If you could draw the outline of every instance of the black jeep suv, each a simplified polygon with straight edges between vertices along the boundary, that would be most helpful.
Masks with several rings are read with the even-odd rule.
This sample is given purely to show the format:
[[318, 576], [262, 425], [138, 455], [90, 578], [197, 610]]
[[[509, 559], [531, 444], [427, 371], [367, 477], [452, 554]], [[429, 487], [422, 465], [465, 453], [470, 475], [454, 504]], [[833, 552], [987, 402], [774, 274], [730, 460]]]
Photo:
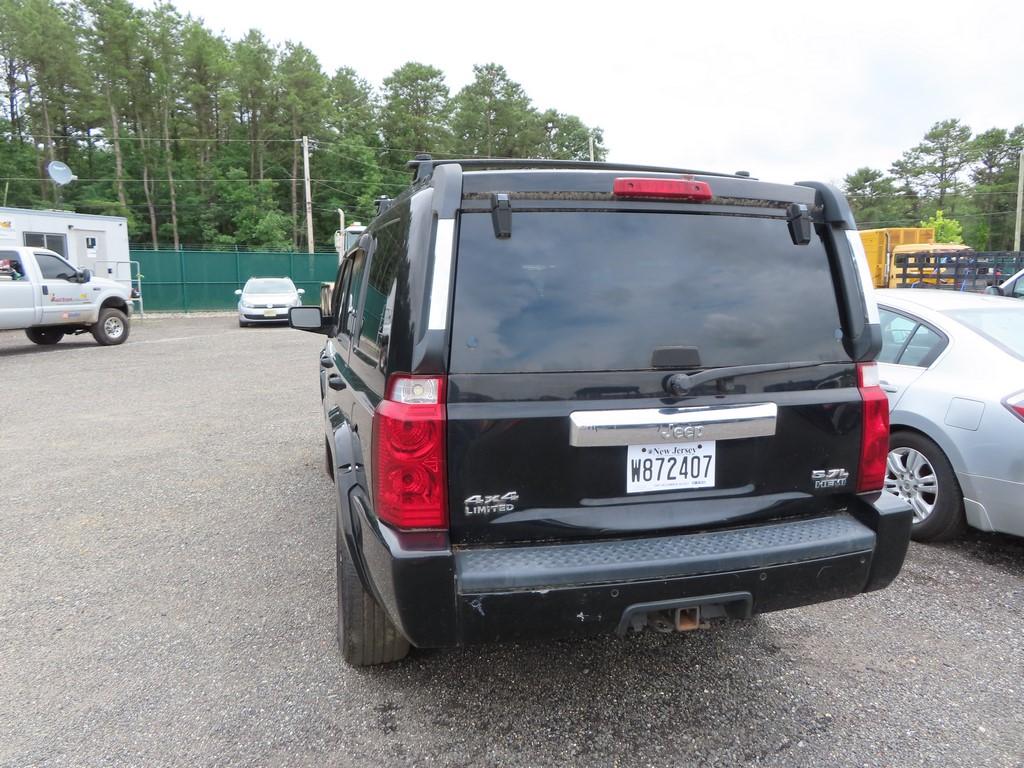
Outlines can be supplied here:
[[888, 441], [888, 409], [873, 362], [882, 342], [869, 277], [850, 210], [839, 191], [821, 183], [770, 184], [749, 177], [634, 166], [552, 161], [434, 160], [420, 155], [411, 187], [388, 202], [341, 263], [328, 317], [313, 307], [291, 309], [291, 325], [328, 336], [320, 358], [327, 469], [337, 485], [338, 638], [345, 660], [357, 666], [395, 661], [416, 647], [568, 634], [692, 629], [715, 617], [740, 617], [854, 595], [889, 585], [903, 564], [912, 519], [910, 508], [882, 491]]

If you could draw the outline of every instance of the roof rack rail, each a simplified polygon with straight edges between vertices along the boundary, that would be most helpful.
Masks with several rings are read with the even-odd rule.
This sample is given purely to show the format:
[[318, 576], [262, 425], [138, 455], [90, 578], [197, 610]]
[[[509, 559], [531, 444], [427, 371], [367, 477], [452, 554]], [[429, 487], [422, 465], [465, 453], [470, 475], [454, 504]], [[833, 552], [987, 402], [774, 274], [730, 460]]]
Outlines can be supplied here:
[[449, 164], [457, 164], [465, 168], [512, 169], [577, 169], [672, 173], [739, 178], [742, 174], [735, 174], [658, 166], [653, 166], [590, 161], [545, 159], [487, 158], [474, 157], [470, 158], [434, 159], [429, 154], [421, 153], [407, 163], [407, 167], [414, 171], [414, 181], [419, 181], [432, 175], [434, 166]]

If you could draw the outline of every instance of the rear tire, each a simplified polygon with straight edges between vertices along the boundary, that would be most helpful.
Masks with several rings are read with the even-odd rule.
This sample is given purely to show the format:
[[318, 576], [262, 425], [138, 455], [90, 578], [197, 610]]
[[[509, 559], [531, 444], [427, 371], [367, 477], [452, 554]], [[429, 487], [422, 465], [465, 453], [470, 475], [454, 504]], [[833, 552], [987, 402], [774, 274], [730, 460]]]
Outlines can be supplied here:
[[400, 634], [372, 595], [365, 590], [345, 544], [340, 518], [337, 522], [336, 566], [337, 570], [337, 638], [343, 659], [347, 664], [357, 667], [385, 664], [401, 660], [408, 654], [410, 646], [408, 640]]
[[57, 344], [64, 336], [64, 331], [57, 328], [45, 327], [27, 328], [25, 332], [29, 340], [36, 344], [45, 346]]
[[129, 335], [130, 328], [127, 315], [123, 312], [112, 307], [105, 307], [100, 310], [97, 322], [92, 328], [92, 334], [97, 343], [104, 346], [120, 345], [126, 341]]
[[898, 431], [891, 433], [885, 488], [907, 500], [915, 510], [911, 534], [912, 539], [923, 542], [950, 540], [963, 534], [967, 527], [963, 506], [963, 496], [951, 464], [940, 448], [931, 440], [915, 432]]

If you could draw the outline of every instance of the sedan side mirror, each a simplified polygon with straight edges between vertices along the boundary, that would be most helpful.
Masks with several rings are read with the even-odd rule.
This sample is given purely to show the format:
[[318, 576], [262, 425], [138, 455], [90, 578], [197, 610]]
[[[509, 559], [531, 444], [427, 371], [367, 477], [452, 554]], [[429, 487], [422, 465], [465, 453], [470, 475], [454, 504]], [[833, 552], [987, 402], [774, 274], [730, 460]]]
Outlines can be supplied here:
[[233, 293], [237, 296], [241, 296], [242, 294], [242, 290], [240, 289], [236, 289]]
[[993, 285], [989, 286], [985, 289], [985, 294], [992, 295], [1005, 296], [1003, 289], [999, 286]]
[[297, 290], [297, 294], [300, 296], [304, 295], [305, 294], [305, 290], [301, 288], [298, 288]]
[[324, 316], [319, 307], [307, 307], [299, 306], [290, 308], [289, 313], [289, 324], [292, 328], [327, 335], [330, 329], [330, 318]]

